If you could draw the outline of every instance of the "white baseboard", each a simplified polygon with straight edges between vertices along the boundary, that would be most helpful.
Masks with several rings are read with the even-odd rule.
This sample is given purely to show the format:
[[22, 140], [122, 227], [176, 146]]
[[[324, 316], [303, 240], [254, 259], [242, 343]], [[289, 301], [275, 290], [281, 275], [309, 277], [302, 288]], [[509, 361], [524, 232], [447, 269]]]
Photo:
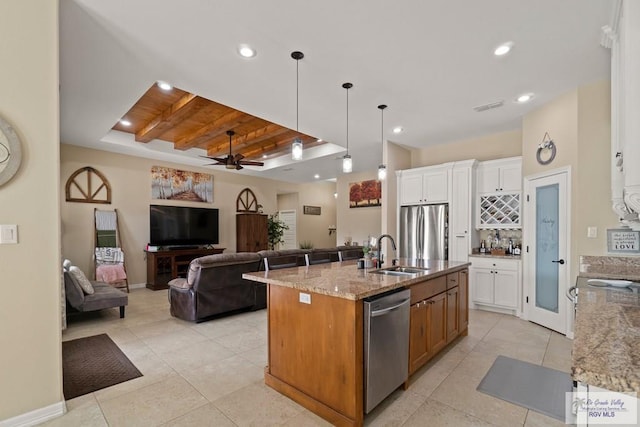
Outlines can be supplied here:
[[66, 411], [66, 406], [64, 400], [42, 408], [41, 408], [4, 420], [0, 421], [0, 427], [22, 427], [33, 426], [63, 415]]
[[131, 289], [139, 289], [144, 288], [146, 287], [146, 283], [138, 283], [134, 284], [130, 284], [129, 287]]

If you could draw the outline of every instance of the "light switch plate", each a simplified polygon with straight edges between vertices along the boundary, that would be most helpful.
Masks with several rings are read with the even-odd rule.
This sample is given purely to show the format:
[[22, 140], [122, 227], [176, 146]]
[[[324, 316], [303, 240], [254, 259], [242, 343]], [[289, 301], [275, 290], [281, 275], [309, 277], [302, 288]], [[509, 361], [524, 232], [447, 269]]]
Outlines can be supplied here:
[[14, 225], [0, 225], [0, 244], [18, 244], [17, 225], [13, 224]]
[[301, 303], [310, 304], [311, 304], [311, 295], [307, 293], [304, 293], [300, 292], [299, 295], [299, 300]]
[[587, 237], [590, 238], [597, 238], [597, 227], [593, 226], [589, 226], [587, 229]]

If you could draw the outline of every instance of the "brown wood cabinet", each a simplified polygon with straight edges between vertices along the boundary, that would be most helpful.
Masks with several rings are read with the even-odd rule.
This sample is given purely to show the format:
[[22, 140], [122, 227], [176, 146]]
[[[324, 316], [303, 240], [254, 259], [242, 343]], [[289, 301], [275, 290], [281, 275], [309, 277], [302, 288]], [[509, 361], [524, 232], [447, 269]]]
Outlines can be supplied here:
[[268, 232], [267, 215], [252, 213], [240, 213], [236, 215], [236, 252], [256, 252], [268, 249]]
[[462, 333], [466, 335], [468, 324], [468, 270], [463, 270], [422, 282], [411, 286], [410, 334], [409, 357], [409, 374], [411, 375]]
[[210, 249], [186, 249], [166, 250], [154, 252], [146, 252], [147, 262], [147, 280], [146, 287], [153, 290], [167, 289], [169, 280], [179, 277], [186, 277], [188, 266], [193, 259], [203, 256], [222, 253], [225, 248], [214, 248]]

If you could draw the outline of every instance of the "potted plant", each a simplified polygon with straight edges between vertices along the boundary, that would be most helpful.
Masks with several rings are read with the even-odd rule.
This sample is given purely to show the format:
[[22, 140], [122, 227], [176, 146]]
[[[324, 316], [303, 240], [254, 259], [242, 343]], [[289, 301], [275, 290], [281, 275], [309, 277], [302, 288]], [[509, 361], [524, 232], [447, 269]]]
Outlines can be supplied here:
[[269, 215], [268, 220], [268, 241], [269, 249], [274, 250], [277, 244], [284, 243], [284, 241], [282, 238], [285, 230], [288, 230], [289, 228], [283, 221], [278, 218], [278, 213]]

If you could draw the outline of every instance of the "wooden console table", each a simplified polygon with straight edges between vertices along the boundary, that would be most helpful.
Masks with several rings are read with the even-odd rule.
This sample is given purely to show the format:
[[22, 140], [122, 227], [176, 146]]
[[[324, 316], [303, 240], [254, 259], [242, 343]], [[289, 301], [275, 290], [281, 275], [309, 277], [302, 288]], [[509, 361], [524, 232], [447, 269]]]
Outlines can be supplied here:
[[215, 248], [211, 249], [187, 249], [165, 250], [154, 252], [145, 251], [147, 258], [147, 280], [146, 287], [153, 290], [160, 290], [168, 288], [168, 282], [173, 279], [179, 277], [186, 277], [188, 266], [193, 259], [203, 256], [222, 253], [226, 248]]

